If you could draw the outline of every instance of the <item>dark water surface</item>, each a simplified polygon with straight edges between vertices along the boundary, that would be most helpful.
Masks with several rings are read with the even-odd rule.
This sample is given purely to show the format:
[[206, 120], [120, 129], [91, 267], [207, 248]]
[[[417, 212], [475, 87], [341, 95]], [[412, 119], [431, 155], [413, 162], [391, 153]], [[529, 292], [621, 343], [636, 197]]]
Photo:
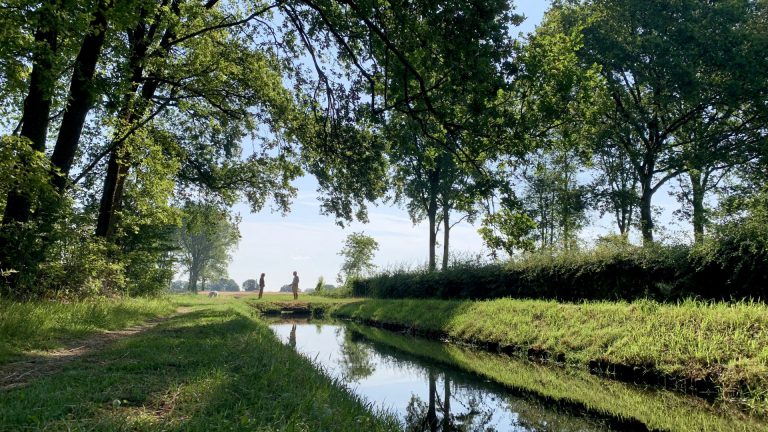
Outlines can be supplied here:
[[[516, 396], [501, 386], [490, 382], [476, 375], [411, 354], [366, 337], [355, 324], [297, 321], [276, 323], [270, 326], [280, 339], [327, 370], [330, 375], [341, 380], [354, 391], [376, 407], [397, 414], [409, 431], [599, 431], [613, 430], [610, 421], [591, 418], [576, 411], [532, 397]], [[417, 346], [434, 342], [411, 337], [393, 335], [413, 342]]]

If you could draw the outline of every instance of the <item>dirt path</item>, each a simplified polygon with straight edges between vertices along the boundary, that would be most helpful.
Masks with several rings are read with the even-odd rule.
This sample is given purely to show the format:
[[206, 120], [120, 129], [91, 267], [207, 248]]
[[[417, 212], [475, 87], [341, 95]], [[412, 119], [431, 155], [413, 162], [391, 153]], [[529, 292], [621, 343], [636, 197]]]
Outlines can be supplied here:
[[114, 331], [107, 331], [93, 335], [85, 339], [78, 340], [68, 343], [66, 347], [54, 350], [30, 353], [29, 358], [21, 361], [10, 363], [0, 366], [0, 392], [26, 386], [35, 379], [58, 372], [68, 363], [78, 358], [100, 349], [117, 340], [144, 332], [171, 318], [190, 312], [191, 308], [181, 307], [172, 315], [165, 317], [152, 319], [136, 326]]

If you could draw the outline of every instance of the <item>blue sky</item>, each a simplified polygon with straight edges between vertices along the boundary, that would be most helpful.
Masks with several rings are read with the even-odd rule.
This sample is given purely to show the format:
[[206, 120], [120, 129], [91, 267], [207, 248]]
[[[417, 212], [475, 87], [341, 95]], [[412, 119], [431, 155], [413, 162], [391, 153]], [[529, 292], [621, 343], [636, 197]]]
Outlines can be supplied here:
[[[295, 183], [299, 190], [299, 194], [292, 207], [291, 213], [284, 217], [266, 210], [252, 215], [246, 205], [237, 205], [234, 210], [242, 216], [240, 228], [242, 237], [229, 268], [229, 276], [240, 284], [248, 278], [258, 279], [259, 273], [266, 273], [266, 291], [275, 291], [291, 281], [293, 270], [297, 271], [301, 279], [300, 286], [303, 290], [314, 286], [319, 277], [324, 277], [326, 282], [335, 283], [342, 259], [338, 254], [347, 235], [353, 232], [364, 232], [378, 240], [379, 248], [374, 263], [380, 268], [424, 265], [427, 255], [428, 231], [425, 224], [413, 225], [405, 210], [391, 206], [371, 206], [369, 210], [370, 222], [366, 224], [355, 223], [345, 229], [338, 228], [332, 217], [320, 215], [316, 192], [317, 184], [311, 177], [303, 177]], [[462, 223], [453, 228], [451, 235], [451, 252], [461, 256], [488, 255], [473, 225]], [[517, 1], [517, 11], [528, 17], [518, 31], [529, 32], [539, 23], [548, 4], [546, 1]], [[612, 229], [610, 220], [601, 220], [581, 234], [587, 238], [593, 238], [602, 233], [608, 232]], [[665, 192], [660, 190], [657, 201], [669, 200]]]

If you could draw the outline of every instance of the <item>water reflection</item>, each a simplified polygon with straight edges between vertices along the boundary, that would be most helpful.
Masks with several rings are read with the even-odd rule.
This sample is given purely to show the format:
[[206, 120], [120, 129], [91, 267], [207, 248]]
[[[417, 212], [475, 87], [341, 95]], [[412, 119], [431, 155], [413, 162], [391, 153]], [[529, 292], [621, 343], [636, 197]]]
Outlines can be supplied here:
[[555, 407], [543, 406], [535, 400], [511, 396], [501, 387], [465, 372], [433, 363], [397, 350], [390, 346], [373, 341], [343, 325], [333, 324], [320, 325], [294, 322], [272, 325], [275, 333], [299, 352], [316, 361], [333, 376], [342, 380], [354, 391], [378, 407], [399, 414], [406, 432], [489, 431], [585, 431], [610, 430], [603, 422], [562, 412]]

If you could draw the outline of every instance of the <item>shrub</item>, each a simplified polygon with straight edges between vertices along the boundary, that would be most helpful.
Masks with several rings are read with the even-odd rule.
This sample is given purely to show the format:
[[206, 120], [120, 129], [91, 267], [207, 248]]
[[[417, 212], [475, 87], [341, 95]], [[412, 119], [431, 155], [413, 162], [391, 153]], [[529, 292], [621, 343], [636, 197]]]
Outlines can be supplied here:
[[768, 268], [768, 253], [755, 244], [735, 238], [730, 242], [721, 240], [715, 249], [707, 254], [686, 245], [639, 247], [620, 242], [606, 242], [589, 251], [556, 253], [546, 252], [531, 254], [505, 264], [460, 264], [440, 272], [394, 270], [384, 272], [372, 278], [352, 281], [352, 289], [355, 296], [386, 298], [484, 299], [505, 297], [554, 299], [564, 301], [599, 300], [633, 300], [643, 298], [667, 301], [690, 297], [709, 299], [766, 298], [766, 272]]

